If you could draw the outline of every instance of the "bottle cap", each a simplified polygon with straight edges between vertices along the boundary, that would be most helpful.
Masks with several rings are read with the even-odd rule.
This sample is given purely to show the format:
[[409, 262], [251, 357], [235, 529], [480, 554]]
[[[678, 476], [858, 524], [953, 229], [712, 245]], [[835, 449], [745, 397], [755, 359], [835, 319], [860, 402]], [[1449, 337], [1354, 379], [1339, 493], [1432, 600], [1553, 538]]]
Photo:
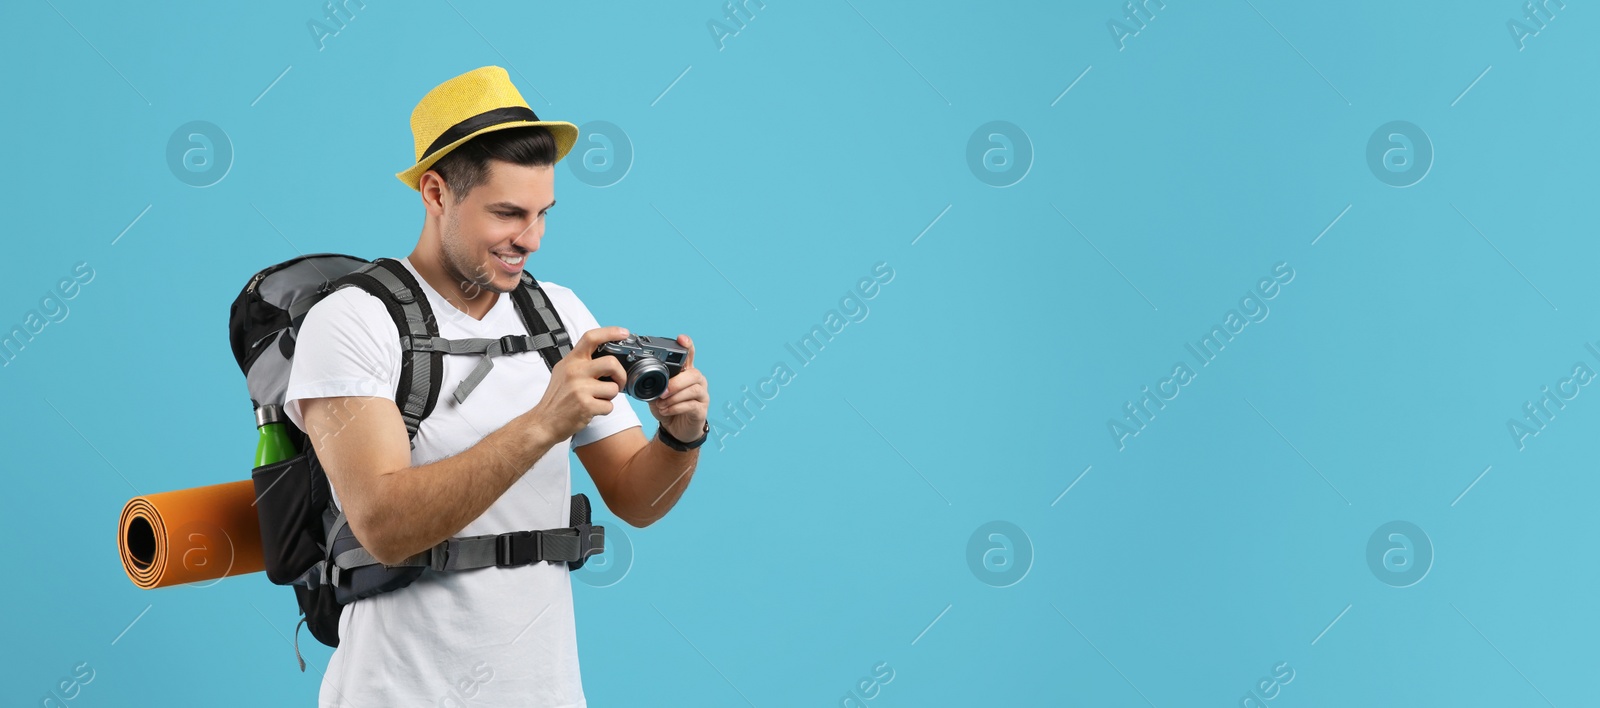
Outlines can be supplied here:
[[273, 404], [265, 404], [257, 407], [255, 414], [257, 426], [259, 428], [269, 424], [285, 422], [281, 406]]

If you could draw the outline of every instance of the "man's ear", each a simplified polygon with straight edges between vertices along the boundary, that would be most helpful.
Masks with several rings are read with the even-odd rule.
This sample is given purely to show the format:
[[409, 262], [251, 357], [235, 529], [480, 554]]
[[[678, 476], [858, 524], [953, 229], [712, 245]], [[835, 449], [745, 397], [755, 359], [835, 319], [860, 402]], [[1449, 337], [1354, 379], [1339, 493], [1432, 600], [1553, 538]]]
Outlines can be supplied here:
[[445, 202], [451, 198], [449, 190], [442, 177], [435, 171], [430, 169], [422, 174], [419, 179], [419, 191], [426, 210], [430, 216], [439, 217], [443, 216]]

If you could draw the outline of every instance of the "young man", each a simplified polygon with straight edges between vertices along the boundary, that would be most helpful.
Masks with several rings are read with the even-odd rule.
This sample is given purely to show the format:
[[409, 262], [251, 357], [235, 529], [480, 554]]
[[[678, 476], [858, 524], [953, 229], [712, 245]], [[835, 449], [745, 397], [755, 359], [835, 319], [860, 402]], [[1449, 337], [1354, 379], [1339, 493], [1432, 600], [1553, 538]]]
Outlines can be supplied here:
[[[355, 287], [338, 290], [309, 311], [299, 332], [285, 410], [307, 432], [354, 534], [379, 562], [395, 562], [453, 537], [569, 526], [569, 449], [574, 449], [611, 512], [636, 528], [650, 525], [672, 508], [690, 482], [707, 429], [708, 383], [693, 363], [693, 341], [679, 334], [689, 360], [649, 408], [659, 425], [656, 437], [647, 441], [626, 398], [617, 398], [626, 373], [616, 358], [591, 356], [598, 345], [628, 336], [622, 327], [601, 327], [572, 290], [541, 280], [544, 292], [572, 339], [572, 351], [551, 370], [537, 351], [498, 356], [487, 378], [461, 403], [444, 394], [411, 443], [394, 397], [400, 376], [402, 342], [382, 302]], [[428, 299], [444, 339], [489, 338], [528, 334], [510, 299], [530, 255], [538, 250], [553, 199], [554, 166], [576, 142], [576, 125], [537, 119], [500, 67], [484, 67], [447, 81], [426, 95], [411, 116], [418, 163], [396, 176], [419, 192], [426, 212], [421, 236], [405, 263]], [[344, 609], [339, 628], [342, 642], [332, 656], [320, 694], [321, 706], [476, 705], [583, 706], [569, 574], [565, 562], [453, 572], [429, 571], [408, 587], [357, 601]], [[478, 362], [478, 356], [445, 356], [443, 374], [447, 395]], [[595, 243], [597, 258], [610, 255]]]

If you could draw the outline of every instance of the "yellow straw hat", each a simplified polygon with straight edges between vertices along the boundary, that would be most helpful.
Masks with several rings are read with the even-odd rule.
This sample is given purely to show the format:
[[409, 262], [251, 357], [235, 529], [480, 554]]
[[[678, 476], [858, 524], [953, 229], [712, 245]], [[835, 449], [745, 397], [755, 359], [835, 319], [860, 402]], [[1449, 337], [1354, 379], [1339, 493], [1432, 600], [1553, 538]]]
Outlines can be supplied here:
[[452, 150], [480, 134], [511, 128], [531, 126], [546, 126], [555, 138], [557, 162], [568, 153], [577, 140], [579, 128], [570, 122], [540, 120], [511, 82], [506, 71], [499, 66], [485, 66], [454, 77], [430, 90], [416, 106], [411, 117], [417, 163], [395, 176], [414, 190], [419, 190], [420, 176]]

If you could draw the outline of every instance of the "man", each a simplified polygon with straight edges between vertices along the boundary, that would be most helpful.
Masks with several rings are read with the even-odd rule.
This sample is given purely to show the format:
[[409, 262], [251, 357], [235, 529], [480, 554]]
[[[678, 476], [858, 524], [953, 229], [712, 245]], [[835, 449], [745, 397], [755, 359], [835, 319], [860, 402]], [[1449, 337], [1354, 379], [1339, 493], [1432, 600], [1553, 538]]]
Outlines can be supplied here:
[[[412, 447], [395, 401], [402, 351], [398, 331], [381, 301], [355, 287], [339, 290], [310, 309], [299, 332], [285, 411], [309, 435], [351, 529], [374, 558], [390, 564], [453, 537], [569, 526], [569, 448], [575, 451], [611, 512], [636, 528], [651, 525], [675, 505], [691, 478], [707, 431], [707, 378], [693, 366], [693, 341], [679, 334], [688, 361], [648, 409], [660, 423], [655, 437], [647, 441], [627, 400], [617, 398], [627, 374], [616, 358], [591, 356], [599, 345], [628, 336], [622, 327], [601, 327], [572, 290], [541, 280], [542, 289], [573, 340], [571, 352], [551, 369], [537, 351], [498, 356], [488, 377], [460, 404], [446, 394], [420, 427]], [[553, 199], [554, 166], [576, 143], [577, 126], [535, 117], [502, 68], [490, 66], [452, 78], [426, 95], [411, 116], [418, 163], [396, 176], [419, 193], [426, 212], [421, 235], [405, 264], [417, 279], [447, 340], [528, 334], [508, 294], [518, 287], [522, 269], [539, 247]], [[321, 706], [482, 705], [586, 706], [579, 672], [569, 570], [564, 562], [452, 572], [429, 571], [408, 587], [357, 601], [344, 609], [339, 628], [341, 643], [332, 656], [320, 694]], [[443, 374], [447, 392], [479, 362], [477, 356], [445, 356]], [[595, 244], [595, 257], [610, 257]]]

